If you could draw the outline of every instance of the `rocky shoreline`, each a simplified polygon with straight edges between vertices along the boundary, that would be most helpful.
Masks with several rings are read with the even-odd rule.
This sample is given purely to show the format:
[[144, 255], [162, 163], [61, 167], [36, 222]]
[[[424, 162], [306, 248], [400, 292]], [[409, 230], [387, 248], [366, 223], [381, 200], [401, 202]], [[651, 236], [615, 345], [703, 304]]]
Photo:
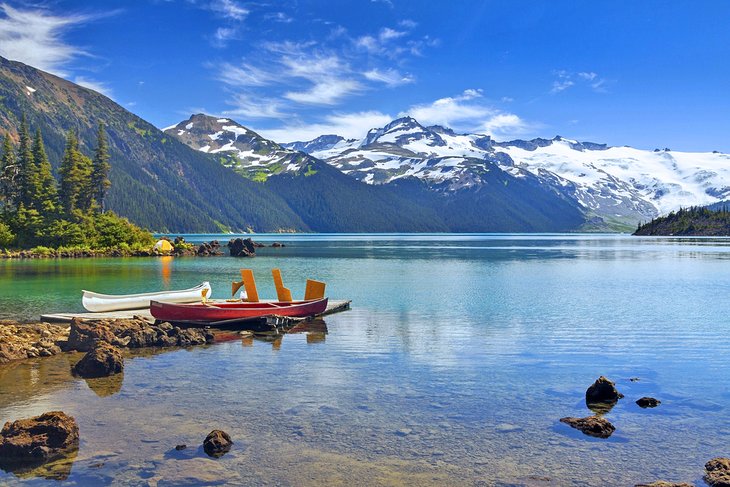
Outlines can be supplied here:
[[209, 330], [198, 328], [180, 328], [167, 323], [151, 324], [144, 319], [138, 317], [129, 319], [80, 320], [75, 318], [70, 325], [62, 325], [46, 323], [23, 323], [12, 321], [0, 321], [0, 365], [13, 361], [31, 358], [52, 356], [62, 352], [89, 352], [96, 342], [104, 342], [118, 348], [173, 347], [186, 347], [214, 342], [215, 337]]
[[[43, 247], [22, 250], [0, 249], [0, 259], [47, 259], [123, 257], [162, 257], [166, 256], [181, 257], [210, 257], [230, 255], [236, 257], [251, 257], [255, 256], [257, 248], [267, 247], [264, 243], [254, 241], [250, 238], [233, 238], [226, 244], [222, 246], [218, 240], [196, 244], [188, 243], [181, 237], [177, 237], [173, 240], [168, 239], [173, 246], [173, 250], [166, 252], [155, 248], [143, 249], [114, 248], [106, 249], [72, 248], [65, 248], [55, 249]], [[268, 247], [274, 248], [286, 247], [284, 243], [274, 242]], [[224, 246], [228, 248], [228, 255], [223, 251]]]

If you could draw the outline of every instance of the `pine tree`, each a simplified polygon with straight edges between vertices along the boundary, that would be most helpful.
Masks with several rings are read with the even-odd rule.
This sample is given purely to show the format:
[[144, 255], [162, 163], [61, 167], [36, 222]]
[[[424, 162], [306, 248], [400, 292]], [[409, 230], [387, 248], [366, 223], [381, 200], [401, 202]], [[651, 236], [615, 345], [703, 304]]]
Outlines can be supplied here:
[[18, 167], [15, 154], [15, 150], [8, 134], [4, 136], [2, 157], [0, 160], [0, 202], [6, 207], [13, 204], [18, 199]]
[[67, 216], [71, 216], [75, 210], [86, 210], [88, 209], [83, 198], [85, 191], [89, 186], [89, 181], [91, 173], [91, 160], [80, 152], [78, 148], [78, 141], [75, 132], [71, 131], [68, 136], [64, 155], [59, 170], [60, 179], [59, 186], [59, 201], [64, 212]]
[[24, 114], [21, 123], [20, 138], [17, 161], [18, 165], [18, 191], [16, 205], [22, 204], [26, 207], [30, 207], [37, 185], [37, 169], [32, 156], [31, 143], [28, 125]]
[[92, 164], [92, 171], [90, 183], [92, 196], [102, 212], [104, 211], [104, 200], [111, 183], [108, 178], [110, 168], [108, 148], [103, 122], [98, 125], [97, 143]]
[[58, 202], [58, 195], [56, 185], [56, 181], [52, 173], [52, 168], [45, 151], [44, 145], [40, 130], [37, 129], [34, 138], [32, 148], [33, 159], [36, 166], [37, 176], [36, 193], [32, 201], [34, 208], [38, 210], [42, 215], [49, 215], [55, 212]]

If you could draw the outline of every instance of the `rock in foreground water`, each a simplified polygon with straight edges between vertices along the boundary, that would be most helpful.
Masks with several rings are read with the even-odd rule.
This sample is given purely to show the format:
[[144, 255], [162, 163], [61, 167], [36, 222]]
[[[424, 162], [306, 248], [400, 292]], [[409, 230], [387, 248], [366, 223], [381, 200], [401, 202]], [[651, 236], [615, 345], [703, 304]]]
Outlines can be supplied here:
[[656, 407], [661, 404], [661, 401], [651, 397], [643, 397], [636, 401], [636, 404], [642, 408], [652, 408]]
[[124, 367], [123, 357], [120, 350], [108, 343], [101, 341], [97, 341], [92, 349], [86, 353], [82, 359], [73, 367], [73, 372], [78, 375], [84, 378], [93, 378], [104, 377], [122, 372]]
[[615, 430], [615, 428], [607, 419], [596, 416], [584, 417], [586, 418], [565, 417], [560, 419], [560, 421], [572, 427], [581, 431], [587, 435], [600, 438], [609, 438]]
[[651, 483], [645, 484], [636, 484], [635, 487], [694, 487], [693, 484], [687, 483], [682, 482], [682, 483], [669, 482], [659, 480], [661, 481], [655, 481]]
[[718, 457], [707, 462], [705, 466], [706, 472], [704, 478], [707, 483], [708, 484], [713, 487], [730, 487], [730, 458], [726, 458]]
[[15, 466], [44, 463], [64, 455], [77, 449], [79, 445], [79, 430], [74, 418], [60, 411], [51, 411], [38, 416], [6, 423], [0, 432], [0, 465], [11, 470]]
[[619, 393], [616, 388], [614, 383], [602, 375], [586, 390], [586, 404], [605, 403], [616, 403], [619, 399], [624, 397], [623, 394]]
[[217, 458], [222, 456], [230, 450], [233, 443], [229, 435], [225, 432], [221, 430], [213, 430], [205, 439], [203, 444], [204, 450], [209, 456]]

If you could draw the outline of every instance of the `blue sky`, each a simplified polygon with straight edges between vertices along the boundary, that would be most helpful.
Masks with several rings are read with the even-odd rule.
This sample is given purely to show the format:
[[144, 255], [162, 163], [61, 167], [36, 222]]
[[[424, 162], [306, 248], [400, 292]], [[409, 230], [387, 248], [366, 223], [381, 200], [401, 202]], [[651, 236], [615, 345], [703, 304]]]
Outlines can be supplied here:
[[677, 150], [730, 150], [730, 2], [724, 1], [459, 1], [404, 1], [398, 0], [255, 2], [232, 0], [149, 0], [89, 2], [59, 1], [0, 3], [0, 55], [27, 63], [101, 91], [159, 127], [173, 125], [196, 111], [230, 117], [281, 143], [331, 132], [354, 138], [401, 115], [410, 114], [423, 123], [448, 125], [459, 131], [490, 133], [498, 139], [559, 136], [645, 148], [668, 147]]

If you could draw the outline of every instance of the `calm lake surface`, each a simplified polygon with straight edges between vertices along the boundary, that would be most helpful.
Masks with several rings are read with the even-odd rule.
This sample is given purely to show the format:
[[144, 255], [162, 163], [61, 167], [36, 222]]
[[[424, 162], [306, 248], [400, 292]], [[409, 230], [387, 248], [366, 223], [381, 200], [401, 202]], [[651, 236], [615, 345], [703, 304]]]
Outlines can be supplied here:
[[[436, 485], [623, 486], [660, 479], [701, 483], [704, 463], [711, 458], [730, 455], [730, 318], [730, 239], [642, 238], [606, 235], [262, 235], [254, 240], [286, 243], [285, 249], [259, 249], [257, 258], [163, 258], [0, 261], [0, 318], [33, 318], [47, 312], [81, 310], [80, 289], [122, 293], [188, 287], [209, 279], [215, 298], [226, 298], [240, 267], [253, 267], [261, 295], [274, 297], [270, 268], [279, 267], [294, 296], [302, 295], [306, 277], [326, 280], [330, 299], [353, 299], [352, 310], [327, 317], [308, 331], [273, 340], [236, 340], [193, 349], [157, 350], [128, 355], [123, 376], [89, 381], [73, 378], [68, 371], [81, 354], [22, 362], [0, 368], [0, 423], [59, 409], [76, 417], [81, 431], [81, 449], [72, 460], [21, 476], [29, 484], [121, 485], [227, 483], [246, 485]], [[601, 374], [611, 378], [626, 397], [606, 416], [617, 428], [608, 440], [593, 439], [558, 422], [560, 417], [591, 415], [584, 402], [585, 389]], [[199, 447], [208, 432], [217, 428], [229, 432], [236, 445], [220, 460], [209, 460]], [[644, 395], [661, 399], [659, 408], [642, 410], [633, 402]], [[228, 240], [230, 236], [186, 236], [189, 241]], [[20, 482], [18, 476], [0, 471], [0, 484]], [[188, 444], [186, 451], [174, 451], [176, 444]]]

